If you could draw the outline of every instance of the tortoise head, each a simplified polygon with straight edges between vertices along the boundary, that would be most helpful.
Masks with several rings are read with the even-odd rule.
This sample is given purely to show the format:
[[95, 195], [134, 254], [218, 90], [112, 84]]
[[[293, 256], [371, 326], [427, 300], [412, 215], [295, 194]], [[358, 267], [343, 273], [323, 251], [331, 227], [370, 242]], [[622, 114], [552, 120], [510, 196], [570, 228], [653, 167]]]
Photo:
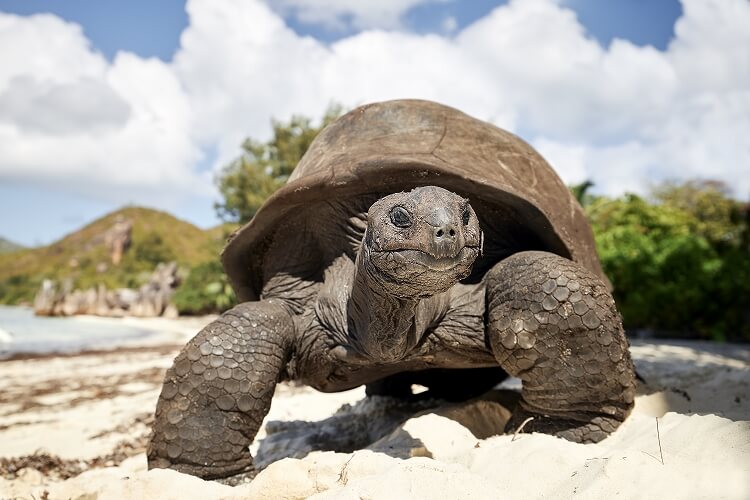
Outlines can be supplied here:
[[411, 191], [392, 194], [381, 198], [370, 207], [363, 249], [369, 262], [369, 271], [391, 294], [404, 298], [425, 298], [445, 291], [470, 274], [473, 263], [481, 252], [482, 234], [476, 214], [465, 198], [439, 187], [427, 186], [415, 188]]

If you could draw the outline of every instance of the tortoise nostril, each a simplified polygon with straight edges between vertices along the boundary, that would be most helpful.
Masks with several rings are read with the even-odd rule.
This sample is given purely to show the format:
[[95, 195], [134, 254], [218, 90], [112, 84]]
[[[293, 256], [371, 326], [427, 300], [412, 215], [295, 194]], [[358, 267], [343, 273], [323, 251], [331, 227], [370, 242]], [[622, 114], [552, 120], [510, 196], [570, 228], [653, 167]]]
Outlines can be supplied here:
[[455, 241], [457, 237], [457, 232], [455, 226], [447, 224], [441, 226], [434, 229], [434, 237], [435, 241]]

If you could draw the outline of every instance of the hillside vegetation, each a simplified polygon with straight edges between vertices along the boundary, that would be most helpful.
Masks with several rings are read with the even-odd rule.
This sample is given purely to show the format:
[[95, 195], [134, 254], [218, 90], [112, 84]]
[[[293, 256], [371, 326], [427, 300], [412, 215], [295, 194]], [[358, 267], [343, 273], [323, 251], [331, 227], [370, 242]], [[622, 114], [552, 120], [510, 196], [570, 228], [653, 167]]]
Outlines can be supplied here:
[[[74, 288], [87, 288], [103, 284], [109, 289], [138, 286], [144, 282], [159, 262], [176, 261], [185, 271], [201, 264], [217, 259], [226, 235], [232, 228], [226, 224], [205, 231], [167, 213], [151, 209], [136, 207], [127, 207], [111, 213], [91, 223], [79, 230], [48, 246], [0, 255], [0, 303], [11, 304], [32, 300], [42, 281], [47, 278], [58, 280], [71, 279]], [[111, 251], [106, 241], [106, 234], [117, 222], [124, 220], [132, 221], [131, 242], [118, 265], [113, 265]]]

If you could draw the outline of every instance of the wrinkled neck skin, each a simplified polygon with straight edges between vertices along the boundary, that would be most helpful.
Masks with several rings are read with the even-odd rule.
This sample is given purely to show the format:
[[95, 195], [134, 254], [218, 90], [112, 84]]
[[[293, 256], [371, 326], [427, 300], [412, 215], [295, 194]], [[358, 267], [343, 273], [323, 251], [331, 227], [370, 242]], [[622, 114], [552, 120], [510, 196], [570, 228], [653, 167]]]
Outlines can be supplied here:
[[[413, 298], [404, 293], [403, 287], [385, 281], [383, 275], [370, 263], [368, 247], [362, 243], [357, 257], [351, 295], [347, 306], [349, 331], [353, 338], [353, 346], [371, 361], [387, 363], [401, 360], [416, 346], [425, 330], [425, 321], [419, 321], [424, 316], [425, 311], [418, 311], [419, 303], [435, 302], [432, 297], [424, 299]], [[427, 311], [429, 316], [433, 316], [439, 311]]]

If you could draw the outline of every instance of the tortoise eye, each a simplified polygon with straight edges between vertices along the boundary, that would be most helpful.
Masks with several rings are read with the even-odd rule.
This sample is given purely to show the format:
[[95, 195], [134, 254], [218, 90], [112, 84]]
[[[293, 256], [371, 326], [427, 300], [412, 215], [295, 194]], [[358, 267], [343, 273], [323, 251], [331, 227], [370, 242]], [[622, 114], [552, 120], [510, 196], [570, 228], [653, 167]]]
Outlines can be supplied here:
[[467, 207], [466, 209], [464, 209], [462, 216], [462, 221], [464, 225], [468, 225], [471, 215], [470, 211]]
[[393, 224], [397, 227], [402, 228], [407, 228], [412, 225], [412, 221], [410, 216], [407, 210], [400, 206], [396, 206], [390, 210], [390, 219]]

